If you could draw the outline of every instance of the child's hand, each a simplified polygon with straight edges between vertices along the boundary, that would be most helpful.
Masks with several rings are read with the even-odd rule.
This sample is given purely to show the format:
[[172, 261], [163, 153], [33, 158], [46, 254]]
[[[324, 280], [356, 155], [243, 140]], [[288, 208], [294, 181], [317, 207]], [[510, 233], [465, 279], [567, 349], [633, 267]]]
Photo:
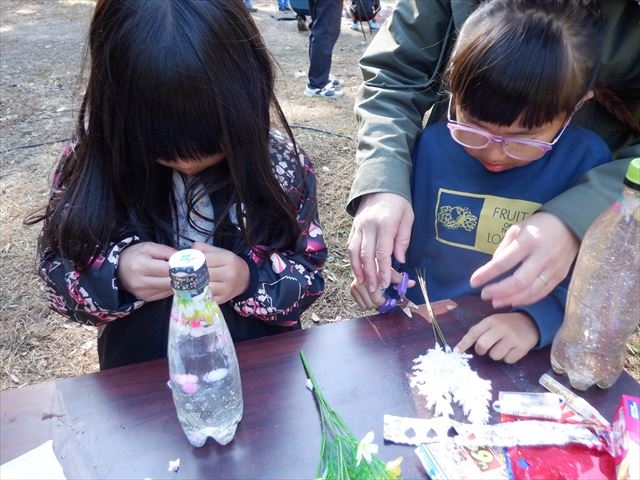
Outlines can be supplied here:
[[120, 254], [117, 275], [119, 281], [125, 290], [141, 300], [148, 301], [156, 301], [171, 296], [173, 292], [170, 286], [169, 271], [169, 257], [177, 251], [173, 248], [165, 245], [149, 242], [143, 242], [126, 247]]
[[[359, 283], [355, 278], [350, 285], [350, 293], [356, 302], [362, 310], [375, 310], [385, 303], [385, 297], [382, 289], [380, 288], [376, 289], [373, 293], [369, 292], [367, 285], [364, 283]], [[391, 283], [399, 283], [402, 279], [402, 274], [391, 268]], [[414, 280], [409, 280], [409, 287], [413, 286]]]
[[207, 265], [210, 279], [210, 288], [217, 303], [222, 304], [239, 295], [245, 292], [249, 284], [250, 278], [250, 272], [249, 267], [245, 261], [237, 255], [231, 251], [199, 242], [192, 244], [192, 248], [202, 251], [205, 255]]
[[529, 315], [519, 312], [495, 314], [485, 318], [477, 324], [470, 328], [468, 332], [454, 348], [455, 351], [464, 352], [475, 343], [475, 352], [479, 355], [489, 354], [492, 359], [497, 361], [502, 360], [506, 363], [515, 363], [523, 357], [539, 342], [539, 332], [537, 326]]

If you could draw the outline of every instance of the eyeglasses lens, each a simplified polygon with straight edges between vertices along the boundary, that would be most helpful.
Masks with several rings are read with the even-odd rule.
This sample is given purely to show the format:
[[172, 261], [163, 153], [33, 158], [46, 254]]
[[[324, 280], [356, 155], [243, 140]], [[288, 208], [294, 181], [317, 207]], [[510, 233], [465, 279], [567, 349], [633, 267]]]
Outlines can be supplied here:
[[[536, 160], [544, 156], [545, 150], [538, 146], [527, 143], [515, 141], [507, 141], [502, 144], [503, 151], [508, 155], [513, 158], [521, 160]], [[450, 128], [452, 137], [460, 144], [469, 148], [476, 149], [486, 148], [491, 143], [491, 139], [477, 132], [459, 128]]]
[[480, 134], [475, 132], [457, 128], [450, 131], [454, 139], [461, 144], [470, 148], [484, 148], [489, 145], [490, 139]]
[[503, 144], [503, 149], [505, 153], [513, 158], [524, 160], [536, 160], [542, 157], [545, 152], [542, 148], [534, 145], [513, 141], [508, 141]]

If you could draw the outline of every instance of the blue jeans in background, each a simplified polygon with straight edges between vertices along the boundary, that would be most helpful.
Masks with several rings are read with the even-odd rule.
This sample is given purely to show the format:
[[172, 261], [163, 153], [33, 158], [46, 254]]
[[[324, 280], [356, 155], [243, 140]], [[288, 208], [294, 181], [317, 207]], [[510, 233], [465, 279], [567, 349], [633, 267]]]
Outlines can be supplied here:
[[323, 89], [329, 82], [333, 49], [340, 33], [343, 4], [342, 0], [309, 0], [309, 4], [312, 22], [309, 26], [309, 56], [310, 64], [308, 74], [308, 87], [314, 89]]

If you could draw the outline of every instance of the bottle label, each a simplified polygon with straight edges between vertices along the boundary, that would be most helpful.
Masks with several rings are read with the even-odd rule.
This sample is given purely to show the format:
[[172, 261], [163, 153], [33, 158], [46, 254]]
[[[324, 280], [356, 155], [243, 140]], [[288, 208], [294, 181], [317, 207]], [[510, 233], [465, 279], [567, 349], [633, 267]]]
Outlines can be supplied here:
[[191, 267], [178, 267], [170, 269], [170, 280], [172, 289], [181, 291], [190, 290], [201, 292], [208, 283], [209, 280], [207, 267], [202, 265], [199, 269], [194, 269]]

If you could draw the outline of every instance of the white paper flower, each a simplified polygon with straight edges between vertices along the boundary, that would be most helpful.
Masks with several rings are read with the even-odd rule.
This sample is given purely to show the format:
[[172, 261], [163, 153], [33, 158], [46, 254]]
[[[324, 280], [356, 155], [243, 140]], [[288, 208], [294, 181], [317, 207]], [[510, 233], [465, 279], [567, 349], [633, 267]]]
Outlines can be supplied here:
[[356, 466], [358, 466], [363, 458], [369, 463], [372, 461], [372, 455], [378, 454], [378, 445], [373, 443], [374, 437], [374, 431], [369, 431], [365, 436], [359, 443], [356, 455]]
[[489, 418], [489, 405], [492, 397], [491, 382], [480, 378], [468, 363], [472, 356], [464, 353], [446, 352], [437, 346], [414, 360], [413, 374], [410, 380], [410, 385], [426, 398], [426, 407], [434, 410], [434, 417], [454, 417], [452, 402], [457, 402], [462, 408], [469, 421], [474, 424], [486, 424]]

